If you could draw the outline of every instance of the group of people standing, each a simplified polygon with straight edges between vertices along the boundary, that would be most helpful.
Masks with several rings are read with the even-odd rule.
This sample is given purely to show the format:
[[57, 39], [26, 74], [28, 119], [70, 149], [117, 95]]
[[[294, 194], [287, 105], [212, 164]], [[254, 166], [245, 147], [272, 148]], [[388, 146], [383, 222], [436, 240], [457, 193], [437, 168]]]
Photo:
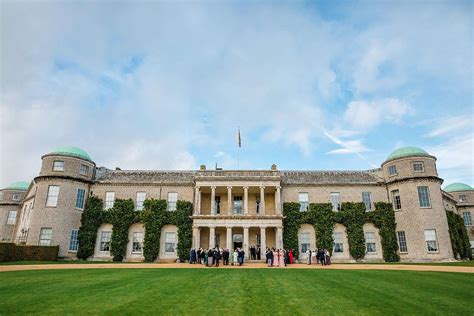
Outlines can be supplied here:
[[265, 253], [267, 266], [269, 267], [276, 266], [282, 267], [294, 263], [294, 261], [293, 250], [283, 249], [267, 248]]
[[203, 264], [211, 267], [213, 266], [218, 267], [221, 259], [224, 265], [237, 265], [241, 266], [244, 262], [245, 254], [244, 250], [239, 248], [235, 249], [233, 252], [226, 249], [216, 247], [209, 249], [203, 249], [201, 248], [197, 249], [193, 248], [190, 250], [189, 263], [192, 264]]
[[317, 249], [313, 251], [309, 249], [308, 248], [305, 254], [306, 254], [306, 260], [308, 265], [311, 265], [313, 261], [316, 264], [320, 263], [322, 265], [330, 265], [331, 263], [331, 259], [329, 251], [326, 249], [319, 249], [315, 248]]

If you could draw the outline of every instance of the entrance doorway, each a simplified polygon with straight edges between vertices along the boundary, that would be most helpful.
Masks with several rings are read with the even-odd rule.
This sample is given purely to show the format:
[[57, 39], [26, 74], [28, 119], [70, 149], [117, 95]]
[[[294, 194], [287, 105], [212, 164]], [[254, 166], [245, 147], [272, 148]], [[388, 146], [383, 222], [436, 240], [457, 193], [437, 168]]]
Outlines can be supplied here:
[[232, 238], [234, 249], [234, 250], [238, 248], [242, 248], [243, 244], [243, 235], [241, 234], [233, 234]]
[[235, 242], [233, 243], [234, 247], [233, 250], [234, 248], [234, 250], [238, 248], [242, 248], [242, 242]]

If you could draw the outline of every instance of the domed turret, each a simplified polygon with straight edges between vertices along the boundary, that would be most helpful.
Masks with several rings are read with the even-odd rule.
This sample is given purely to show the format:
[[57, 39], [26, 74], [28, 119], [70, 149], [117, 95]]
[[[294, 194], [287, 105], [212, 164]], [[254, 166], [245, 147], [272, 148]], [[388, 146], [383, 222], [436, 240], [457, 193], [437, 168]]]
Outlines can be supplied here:
[[47, 176], [66, 177], [86, 180], [90, 181], [93, 177], [95, 165], [90, 156], [87, 152], [77, 147], [71, 146], [61, 146], [46, 154], [42, 158], [43, 161], [40, 176]]
[[447, 185], [444, 189], [444, 191], [450, 193], [454, 192], [469, 191], [474, 191], [474, 188], [466, 184], [462, 183], [453, 183], [449, 185]]
[[426, 152], [426, 151], [418, 147], [402, 147], [395, 150], [390, 153], [385, 161], [386, 162], [396, 159], [410, 157], [433, 157]]
[[64, 147], [59, 147], [57, 148], [47, 155], [61, 155], [69, 157], [75, 157], [87, 160], [92, 161], [92, 160], [88, 153], [81, 149], [77, 147], [71, 146], [62, 146]]
[[27, 191], [30, 183], [22, 181], [20, 182], [16, 182], [12, 183], [5, 188], [5, 189], [10, 190]]

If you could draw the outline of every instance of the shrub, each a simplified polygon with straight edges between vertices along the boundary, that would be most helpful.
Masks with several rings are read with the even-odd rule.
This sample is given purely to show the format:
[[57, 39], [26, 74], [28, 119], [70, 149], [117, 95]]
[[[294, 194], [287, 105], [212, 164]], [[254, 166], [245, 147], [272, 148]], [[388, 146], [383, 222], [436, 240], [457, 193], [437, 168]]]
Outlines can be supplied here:
[[0, 243], [0, 262], [17, 261], [56, 261], [58, 257], [59, 246], [43, 246], [21, 245], [17, 245], [13, 243]]

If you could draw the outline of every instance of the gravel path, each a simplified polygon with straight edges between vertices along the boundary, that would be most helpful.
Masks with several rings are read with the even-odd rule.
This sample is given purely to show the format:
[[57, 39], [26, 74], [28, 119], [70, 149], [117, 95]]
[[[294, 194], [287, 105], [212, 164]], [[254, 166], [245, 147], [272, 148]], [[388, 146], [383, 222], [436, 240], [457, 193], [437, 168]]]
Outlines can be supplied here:
[[[262, 263], [247, 263], [240, 267], [236, 266], [220, 266], [219, 268], [211, 267], [206, 268], [204, 265], [196, 265], [176, 263], [102, 263], [99, 264], [90, 263], [86, 264], [46, 264], [24, 265], [0, 265], [0, 272], [32, 270], [46, 270], [69, 269], [86, 269], [109, 268], [125, 268], [134, 269], [147, 268], [151, 269], [158, 268], [174, 268], [215, 269], [237, 269], [256, 268], [277, 269], [277, 267], [268, 268], [266, 264]], [[410, 271], [423, 271], [474, 273], [474, 267], [458, 266], [415, 265], [377, 264], [335, 264], [328, 266], [298, 264], [294, 264], [281, 269], [306, 269], [325, 270], [329, 269], [342, 270], [387, 270]]]

